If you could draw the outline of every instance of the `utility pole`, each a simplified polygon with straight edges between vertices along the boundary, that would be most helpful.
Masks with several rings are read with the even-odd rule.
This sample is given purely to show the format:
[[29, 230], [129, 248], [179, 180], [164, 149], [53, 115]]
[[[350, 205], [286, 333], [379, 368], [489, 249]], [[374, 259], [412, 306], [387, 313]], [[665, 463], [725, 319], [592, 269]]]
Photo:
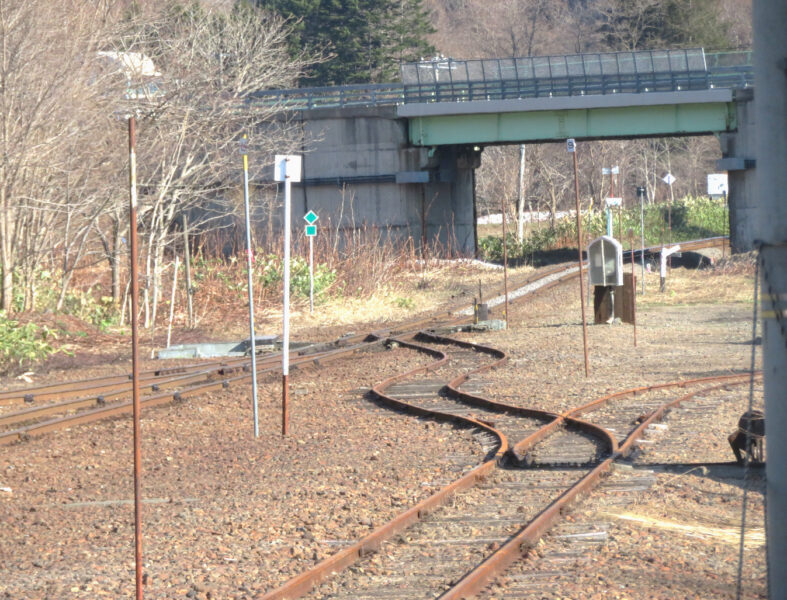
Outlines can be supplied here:
[[782, 433], [787, 427], [787, 405], [784, 391], [787, 387], [787, 204], [784, 197], [787, 192], [787, 142], [787, 37], [783, 34], [787, 23], [787, 4], [782, 0], [759, 0], [753, 4], [754, 50], [754, 73], [757, 84], [754, 101], [756, 153], [757, 164], [756, 181], [759, 192], [759, 239], [761, 243], [761, 276], [763, 337], [762, 348], [767, 441], [766, 481], [767, 507], [767, 541], [769, 592], [771, 598], [787, 598], [787, 503], [787, 438]]

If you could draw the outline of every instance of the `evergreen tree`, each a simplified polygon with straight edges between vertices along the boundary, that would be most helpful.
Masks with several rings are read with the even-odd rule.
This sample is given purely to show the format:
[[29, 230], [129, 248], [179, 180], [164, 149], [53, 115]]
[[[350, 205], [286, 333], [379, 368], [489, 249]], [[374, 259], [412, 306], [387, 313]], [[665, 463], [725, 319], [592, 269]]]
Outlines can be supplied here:
[[300, 50], [306, 47], [328, 51], [330, 59], [317, 65], [301, 83], [312, 86], [386, 82], [398, 79], [398, 62], [418, 59], [421, 55], [433, 53], [434, 49], [426, 40], [426, 36], [434, 32], [422, 0], [256, 0], [257, 6], [298, 21], [297, 33], [291, 41], [292, 50]]
[[702, 47], [707, 51], [715, 51], [729, 48], [731, 44], [729, 35], [730, 31], [730, 24], [720, 19], [718, 15], [718, 8], [716, 0], [669, 0], [665, 6], [664, 17], [660, 34], [667, 47]]

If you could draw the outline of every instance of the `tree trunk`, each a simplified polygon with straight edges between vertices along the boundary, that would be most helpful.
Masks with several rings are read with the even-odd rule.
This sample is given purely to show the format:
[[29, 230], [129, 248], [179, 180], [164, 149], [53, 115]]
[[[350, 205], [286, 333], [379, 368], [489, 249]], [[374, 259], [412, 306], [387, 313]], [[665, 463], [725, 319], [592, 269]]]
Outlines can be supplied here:
[[113, 305], [118, 306], [121, 299], [120, 264], [119, 257], [122, 245], [121, 226], [120, 228], [119, 218], [113, 218], [113, 245], [109, 259], [111, 269], [112, 291]]

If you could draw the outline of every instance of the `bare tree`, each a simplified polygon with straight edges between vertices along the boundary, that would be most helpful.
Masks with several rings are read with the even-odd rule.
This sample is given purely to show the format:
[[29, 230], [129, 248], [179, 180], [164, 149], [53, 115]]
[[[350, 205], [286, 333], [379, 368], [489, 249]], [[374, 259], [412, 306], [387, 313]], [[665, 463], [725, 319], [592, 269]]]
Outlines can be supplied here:
[[238, 143], [245, 132], [251, 137], [251, 153], [258, 163], [268, 163], [274, 151], [284, 151], [296, 140], [284, 124], [270, 124], [281, 111], [279, 105], [254, 99], [254, 92], [267, 89], [292, 87], [307, 65], [307, 57], [288, 57], [286, 43], [290, 27], [283, 21], [259, 11], [237, 7], [228, 12], [201, 8], [197, 4], [184, 8], [150, 6], [135, 20], [117, 51], [141, 53], [154, 63], [157, 75], [153, 79], [138, 77], [132, 82], [132, 89], [142, 91], [132, 95], [133, 109], [140, 114], [138, 157], [145, 261], [149, 285], [145, 288], [147, 324], [155, 319], [161, 266], [175, 222], [183, 213], [190, 212], [195, 226], [207, 226], [209, 220], [224, 211], [210, 211], [210, 207], [232, 208], [226, 201], [239, 183]]
[[643, 48], [659, 27], [663, 9], [664, 0], [599, 0], [596, 7], [598, 14], [599, 28], [605, 38], [607, 46], [615, 50], [635, 50]]
[[14, 273], [21, 268], [28, 279], [44, 248], [57, 236], [55, 223], [69, 201], [63, 193], [64, 175], [69, 169], [70, 153], [76, 145], [89, 144], [102, 118], [89, 113], [105, 103], [101, 85], [97, 85], [91, 57], [104, 41], [106, 10], [86, 0], [72, 0], [56, 4], [38, 0], [0, 0], [0, 151], [4, 159], [0, 163], [0, 267], [2, 271], [2, 295], [0, 309], [12, 311], [15, 292]]

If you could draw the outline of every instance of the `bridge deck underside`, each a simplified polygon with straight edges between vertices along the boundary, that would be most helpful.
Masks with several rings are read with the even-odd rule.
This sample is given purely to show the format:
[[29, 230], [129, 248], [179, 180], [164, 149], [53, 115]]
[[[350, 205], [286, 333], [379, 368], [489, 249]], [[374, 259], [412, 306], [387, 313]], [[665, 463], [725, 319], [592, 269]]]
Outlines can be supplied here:
[[730, 131], [736, 128], [735, 106], [731, 101], [702, 103], [638, 106], [606, 108], [591, 108], [471, 114], [447, 114], [410, 117], [409, 128], [410, 142], [415, 145], [428, 146], [451, 144], [485, 144], [562, 141], [567, 138], [586, 139], [629, 138], [665, 136], [694, 135]]

